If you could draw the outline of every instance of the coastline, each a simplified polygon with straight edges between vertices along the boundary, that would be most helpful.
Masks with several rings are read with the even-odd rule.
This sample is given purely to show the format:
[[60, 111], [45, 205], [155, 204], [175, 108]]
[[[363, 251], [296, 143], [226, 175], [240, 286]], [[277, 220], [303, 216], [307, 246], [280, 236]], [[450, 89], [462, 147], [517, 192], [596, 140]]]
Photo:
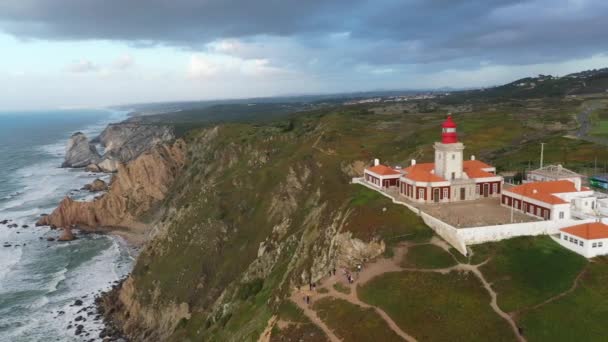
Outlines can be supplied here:
[[[5, 149], [0, 151], [9, 162], [0, 181], [4, 193], [0, 201], [0, 218], [9, 222], [0, 226], [0, 237], [5, 244], [0, 250], [2, 269], [0, 275], [0, 335], [10, 340], [37, 341], [43, 338], [66, 340], [96, 337], [96, 331], [103, 328], [100, 319], [92, 310], [93, 296], [111, 289], [112, 284], [129, 274], [139, 249], [137, 247], [141, 240], [127, 234], [116, 234], [106, 231], [95, 234], [79, 233], [78, 240], [67, 242], [55, 241], [62, 230], [54, 230], [49, 227], [34, 227], [39, 215], [55, 208], [62, 196], [69, 196], [79, 200], [91, 200], [99, 194], [80, 189], [96, 178], [110, 178], [109, 174], [86, 172], [82, 169], [67, 169], [59, 167], [65, 151], [66, 137], [76, 131], [82, 131], [90, 135], [97, 135], [110, 123], [123, 121], [124, 112], [105, 111], [89, 111], [89, 115], [78, 116], [79, 120], [74, 122], [75, 111], [52, 111], [48, 114], [36, 113], [3, 116], [5, 122], [14, 122], [37, 138], [31, 142], [23, 135], [11, 136], [19, 131], [6, 131], [4, 136], [11, 145], [4, 143]], [[16, 158], [20, 158], [20, 164], [15, 164]], [[14, 145], [22, 141], [23, 145]]]

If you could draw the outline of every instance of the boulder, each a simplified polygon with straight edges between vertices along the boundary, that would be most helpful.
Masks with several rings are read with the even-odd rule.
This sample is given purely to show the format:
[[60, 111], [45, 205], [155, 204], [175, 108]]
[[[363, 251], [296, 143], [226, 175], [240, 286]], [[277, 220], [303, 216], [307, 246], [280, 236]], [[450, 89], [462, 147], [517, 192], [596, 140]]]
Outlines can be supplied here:
[[96, 164], [89, 164], [89, 165], [85, 167], [85, 171], [88, 172], [97, 173], [102, 172], [101, 168]]
[[84, 186], [83, 189], [91, 192], [95, 192], [104, 191], [108, 190], [108, 186], [106, 182], [100, 179], [96, 179], [91, 183]]
[[121, 162], [117, 160], [110, 158], [105, 157], [97, 166], [99, 167], [99, 168], [101, 172], [109, 173], [113, 173], [118, 171], [118, 169], [121, 164]]
[[80, 168], [85, 167], [91, 164], [95, 164], [99, 162], [101, 158], [95, 146], [89, 142], [88, 138], [82, 132], [77, 132], [71, 136], [66, 147], [66, 155], [62, 167]]
[[75, 238], [72, 232], [71, 228], [64, 228], [62, 233], [60, 237], [59, 236], [58, 241], [66, 242], [67, 241], [71, 241], [75, 239]]

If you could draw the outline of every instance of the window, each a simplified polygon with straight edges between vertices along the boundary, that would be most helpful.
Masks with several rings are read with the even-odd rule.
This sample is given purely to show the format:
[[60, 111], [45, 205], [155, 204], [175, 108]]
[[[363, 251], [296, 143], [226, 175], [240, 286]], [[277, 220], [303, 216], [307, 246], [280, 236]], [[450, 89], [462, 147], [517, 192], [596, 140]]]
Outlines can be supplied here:
[[564, 212], [559, 212], [559, 219], [564, 219]]
[[493, 193], [497, 193], [498, 191], [498, 184], [494, 183], [492, 186], [492, 189]]
[[576, 240], [574, 238], [570, 237], [569, 240], [570, 242], [574, 242]]
[[562, 235], [564, 240], [568, 240], [568, 237], [566, 235]]
[[419, 191], [418, 198], [420, 199], [424, 199], [425, 195], [424, 197], [424, 189], [420, 188], [422, 189], [419, 189]]
[[535, 207], [534, 210], [534, 214], [537, 216], [539, 216], [539, 207]]
[[581, 240], [580, 239], [579, 244], [580, 246], [584, 246], [584, 242]]
[[526, 212], [527, 212], [528, 206], [528, 204], [527, 203], [523, 203], [523, 211]]
[[455, 160], [456, 155], [454, 154], [452, 154], [452, 160]]
[[592, 243], [592, 248], [596, 248], [597, 247], [597, 243], [593, 242], [595, 243]]
[[603, 246], [603, 242], [598, 242], [598, 247], [602, 247]]
[[479, 194], [480, 192], [480, 186], [478, 183], [476, 186], [475, 192], [476, 190], [476, 194]]
[[452, 172], [451, 174], [451, 178], [452, 180], [455, 179], [455, 172]]
[[449, 190], [448, 188], [444, 188], [443, 191], [443, 198], [447, 199], [449, 196]]

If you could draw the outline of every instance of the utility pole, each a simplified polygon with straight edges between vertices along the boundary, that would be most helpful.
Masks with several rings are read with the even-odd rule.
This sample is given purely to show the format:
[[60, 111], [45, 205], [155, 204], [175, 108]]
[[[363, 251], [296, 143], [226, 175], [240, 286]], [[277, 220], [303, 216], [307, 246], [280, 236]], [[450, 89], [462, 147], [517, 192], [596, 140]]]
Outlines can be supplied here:
[[541, 143], [541, 147], [540, 162], [540, 167], [542, 170], [543, 165], [544, 151], [544, 147], [545, 143]]

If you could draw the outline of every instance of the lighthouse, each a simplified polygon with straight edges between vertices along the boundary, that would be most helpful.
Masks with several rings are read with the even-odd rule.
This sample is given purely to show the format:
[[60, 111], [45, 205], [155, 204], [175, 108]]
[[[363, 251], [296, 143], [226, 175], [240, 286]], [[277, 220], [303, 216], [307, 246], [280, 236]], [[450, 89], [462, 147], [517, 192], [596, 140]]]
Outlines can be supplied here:
[[465, 146], [458, 141], [457, 130], [457, 125], [453, 120], [451, 115], [449, 114], [447, 118], [442, 124], [441, 141], [434, 144], [435, 154], [435, 164], [434, 173], [439, 176], [447, 180], [459, 179], [463, 178], [463, 153]]

